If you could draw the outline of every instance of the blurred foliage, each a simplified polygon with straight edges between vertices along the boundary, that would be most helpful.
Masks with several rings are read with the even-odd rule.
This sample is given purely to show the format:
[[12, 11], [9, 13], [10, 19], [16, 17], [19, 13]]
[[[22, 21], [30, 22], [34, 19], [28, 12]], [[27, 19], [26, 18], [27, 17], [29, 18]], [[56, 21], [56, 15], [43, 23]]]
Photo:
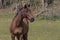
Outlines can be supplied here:
[[[4, 4], [5, 6], [9, 6], [10, 7], [9, 5], [13, 5], [14, 6], [13, 4], [20, 2], [20, 3], [23, 2], [23, 3], [26, 2], [31, 4], [31, 7], [34, 13], [34, 14], [38, 14], [39, 16], [37, 16], [42, 18], [40, 19], [59, 19], [60, 15], [60, 10], [59, 12], [60, 8], [60, 0], [54, 0], [52, 4], [51, 4], [45, 9], [48, 9], [43, 12], [41, 12], [41, 11], [43, 7], [42, 6], [42, 2], [41, 1], [43, 0], [4, 0]], [[43, 14], [42, 16], [39, 15]], [[48, 10], [48, 11], [47, 12], [47, 10]], [[43, 15], [44, 15], [44, 16], [43, 17]]]

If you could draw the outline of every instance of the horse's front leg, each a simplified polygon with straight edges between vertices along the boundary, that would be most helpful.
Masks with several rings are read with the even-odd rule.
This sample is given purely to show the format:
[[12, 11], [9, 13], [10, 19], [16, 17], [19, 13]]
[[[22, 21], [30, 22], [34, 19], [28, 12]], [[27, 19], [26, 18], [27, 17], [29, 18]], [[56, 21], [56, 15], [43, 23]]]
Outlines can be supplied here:
[[15, 40], [15, 35], [12, 34], [11, 36], [12, 40]]
[[28, 34], [24, 34], [23, 36], [23, 40], [28, 40], [27, 35]]
[[23, 35], [18, 35], [17, 38], [17, 40], [23, 40]]
[[23, 35], [20, 35], [20, 38], [18, 39], [23, 40]]

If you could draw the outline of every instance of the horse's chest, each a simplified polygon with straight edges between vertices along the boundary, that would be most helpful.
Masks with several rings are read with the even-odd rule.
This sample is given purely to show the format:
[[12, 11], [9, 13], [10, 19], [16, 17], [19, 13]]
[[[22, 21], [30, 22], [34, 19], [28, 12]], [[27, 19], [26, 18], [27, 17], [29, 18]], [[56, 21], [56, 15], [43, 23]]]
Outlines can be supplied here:
[[20, 33], [19, 34], [23, 33], [24, 34], [28, 32], [28, 25], [24, 24], [20, 24], [20, 26], [15, 28], [14, 34]]
[[14, 34], [18, 34], [17, 33], [19, 34], [22, 33], [23, 28], [21, 27], [16, 27], [14, 31]]

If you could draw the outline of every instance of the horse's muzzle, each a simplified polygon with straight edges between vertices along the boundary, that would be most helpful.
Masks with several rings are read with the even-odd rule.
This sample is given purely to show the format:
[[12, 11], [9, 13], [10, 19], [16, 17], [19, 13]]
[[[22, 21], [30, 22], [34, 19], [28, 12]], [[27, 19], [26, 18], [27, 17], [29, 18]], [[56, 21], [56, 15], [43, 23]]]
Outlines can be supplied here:
[[34, 18], [31, 18], [30, 22], [34, 22]]

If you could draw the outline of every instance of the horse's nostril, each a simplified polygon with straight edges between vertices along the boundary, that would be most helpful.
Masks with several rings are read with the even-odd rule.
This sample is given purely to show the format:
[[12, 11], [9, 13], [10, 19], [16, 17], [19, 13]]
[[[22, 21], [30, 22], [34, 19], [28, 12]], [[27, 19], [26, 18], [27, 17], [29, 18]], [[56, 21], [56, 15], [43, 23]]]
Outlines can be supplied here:
[[32, 23], [34, 20], [34, 18], [32, 18], [31, 21]]

